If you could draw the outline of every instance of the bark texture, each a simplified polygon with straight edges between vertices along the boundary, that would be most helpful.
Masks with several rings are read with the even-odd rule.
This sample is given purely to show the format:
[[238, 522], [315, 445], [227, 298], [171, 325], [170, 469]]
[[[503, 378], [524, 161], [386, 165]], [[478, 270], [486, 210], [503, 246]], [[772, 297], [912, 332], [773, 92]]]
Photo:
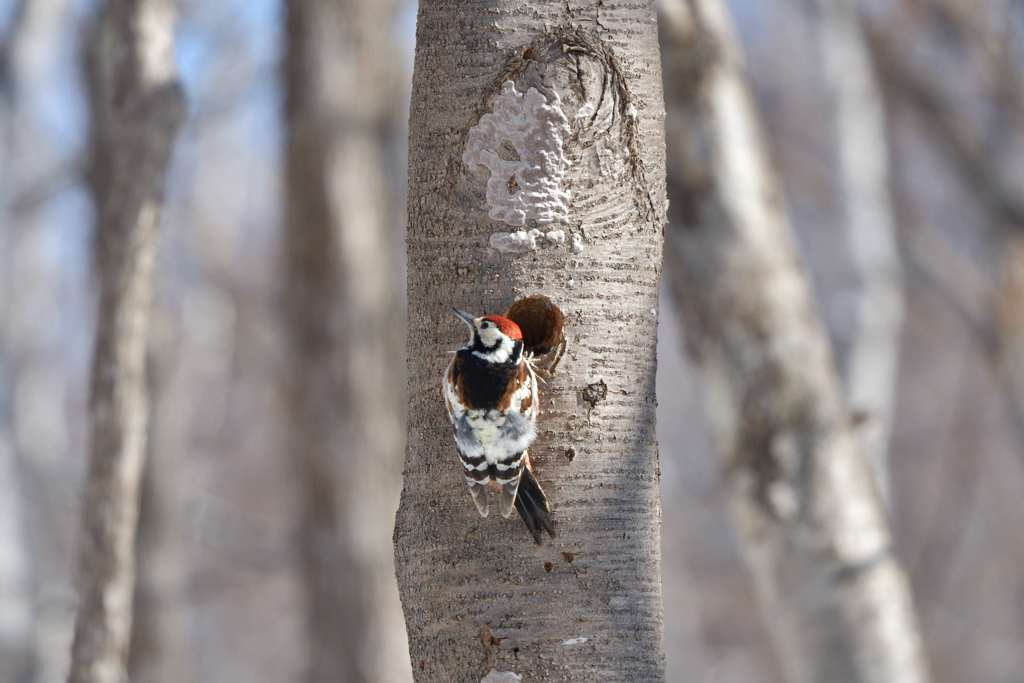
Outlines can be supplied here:
[[1001, 265], [994, 312], [996, 343], [1000, 369], [1003, 374], [1011, 404], [1011, 409], [1015, 411], [1017, 423], [1024, 426], [1024, 238], [1011, 238], [1007, 244]]
[[[395, 531], [395, 554], [414, 672], [419, 681], [505, 680], [650, 681], [663, 679], [659, 477], [655, 432], [655, 337], [664, 209], [663, 108], [654, 3], [640, 0], [620, 2], [426, 0], [420, 3], [410, 129], [409, 264], [409, 420], [403, 494]], [[559, 536], [542, 548], [534, 545], [521, 519], [478, 516], [464, 481], [438, 388], [451, 351], [465, 341], [465, 327], [449, 312], [452, 305], [477, 313], [502, 311], [519, 295], [546, 293], [565, 311], [568, 351], [553, 379], [541, 387], [538, 439], [530, 449], [531, 460], [552, 505]]]
[[396, 2], [318, 0], [288, 4], [285, 70], [287, 143], [286, 248], [287, 299], [284, 317], [291, 350], [286, 390], [291, 412], [288, 457], [294, 461], [303, 493], [300, 551], [308, 609], [309, 681], [402, 681], [410, 677], [390, 547], [387, 542], [397, 501], [402, 441], [401, 387], [401, 321], [398, 309], [398, 211], [388, 203], [388, 147], [395, 149], [397, 102], [397, 53], [386, 50], [397, 7]]
[[764, 613], [789, 681], [903, 683], [929, 680], [905, 574], [895, 558], [882, 504], [851, 427], [824, 331], [817, 320], [771, 168], [766, 159], [754, 107], [742, 78], [741, 56], [723, 3], [718, 0], [666, 4], [664, 31], [670, 116], [667, 128], [673, 154], [672, 227], [666, 256], [672, 291], [682, 306], [689, 349], [702, 376], [707, 408], [742, 549], [756, 581]]
[[835, 138], [838, 146], [839, 184], [845, 215], [845, 238], [854, 275], [849, 287], [839, 293], [850, 323], [839, 328], [836, 356], [848, 404], [864, 454], [872, 468], [885, 501], [889, 500], [888, 450], [903, 317], [902, 277], [889, 190], [889, 164], [883, 99], [855, 3], [850, 0], [812, 0], [808, 3], [823, 59], [825, 78], [835, 106]]
[[90, 458], [82, 508], [78, 573], [80, 601], [76, 623], [69, 680], [75, 683], [119, 682], [125, 680], [135, 574], [134, 559], [140, 480], [147, 436], [147, 395], [144, 372], [147, 324], [161, 194], [173, 141], [185, 113], [183, 95], [174, 73], [173, 46], [174, 4], [168, 0], [111, 0], [102, 8], [96, 35], [104, 106], [100, 113], [109, 144], [109, 177], [104, 194], [98, 198], [98, 263], [100, 275], [100, 300], [90, 402], [91, 420]]

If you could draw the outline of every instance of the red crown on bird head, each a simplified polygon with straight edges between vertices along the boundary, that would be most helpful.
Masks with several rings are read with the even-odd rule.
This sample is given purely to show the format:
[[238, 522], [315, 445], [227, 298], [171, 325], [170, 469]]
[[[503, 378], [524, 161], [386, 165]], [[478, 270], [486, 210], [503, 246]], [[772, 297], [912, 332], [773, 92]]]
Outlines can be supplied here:
[[517, 323], [505, 317], [496, 315], [483, 316], [483, 319], [491, 322], [506, 336], [515, 341], [523, 341], [523, 336], [521, 330]]

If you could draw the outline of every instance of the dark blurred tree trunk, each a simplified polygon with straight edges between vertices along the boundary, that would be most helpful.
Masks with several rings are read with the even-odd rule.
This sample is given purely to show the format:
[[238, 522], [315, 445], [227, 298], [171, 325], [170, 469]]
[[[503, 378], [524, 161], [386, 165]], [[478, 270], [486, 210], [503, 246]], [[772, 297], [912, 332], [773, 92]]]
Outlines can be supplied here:
[[[655, 344], [664, 206], [663, 108], [654, 3], [538, 0], [527, 3], [423, 0], [419, 8], [410, 129], [408, 401], [408, 441], [402, 498], [395, 531], [395, 553], [415, 677], [421, 681], [513, 680], [663, 681], [659, 474], [655, 432]], [[451, 351], [464, 342], [465, 328], [449, 312], [452, 305], [479, 313], [503, 311], [517, 296], [539, 292], [549, 296], [565, 310], [569, 350], [552, 381], [542, 385], [539, 437], [529, 451], [558, 523], [558, 537], [542, 547], [535, 546], [520, 518], [480, 517], [470, 499], [438, 388]], [[500, 176], [490, 179], [485, 163]]]
[[844, 235], [853, 275], [850, 285], [836, 294], [848, 314], [837, 328], [836, 358], [844, 391], [863, 453], [876, 477], [884, 502], [889, 500], [889, 471], [888, 454], [903, 316], [903, 284], [889, 189], [889, 157], [883, 99], [854, 0], [810, 0], [807, 5], [824, 63], [825, 78], [835, 109], [834, 139], [837, 147], [840, 199], [844, 212]]
[[309, 681], [407, 681], [409, 670], [388, 539], [398, 492], [402, 429], [400, 394], [402, 325], [398, 307], [398, 215], [394, 208], [399, 192], [387, 173], [398, 166], [389, 157], [397, 147], [399, 100], [397, 49], [390, 49], [397, 5], [391, 0], [317, 1], [288, 4], [285, 66], [287, 149], [286, 233], [285, 238], [287, 293], [283, 315], [290, 346], [286, 393], [291, 411], [288, 457], [294, 461], [304, 495], [300, 547], [308, 609]]
[[672, 152], [672, 226], [666, 257], [672, 290], [682, 306], [689, 350], [702, 376], [709, 416], [740, 541], [759, 590], [763, 612], [789, 680], [796, 682], [911, 683], [929, 680], [906, 577], [893, 554], [892, 541], [879, 496], [853, 432], [824, 331], [816, 317], [772, 170], [765, 156], [757, 115], [742, 77], [742, 60], [725, 7], [720, 0], [667, 3], [664, 25], [669, 112], [668, 135]]
[[89, 465], [83, 498], [78, 575], [80, 602], [76, 621], [69, 680], [78, 683], [119, 682], [125, 680], [134, 585], [134, 557], [140, 481], [147, 437], [147, 395], [144, 367], [152, 273], [163, 186], [174, 139], [185, 113], [184, 99], [174, 73], [173, 46], [174, 4], [168, 0], [110, 0], [102, 9], [94, 39], [98, 41], [102, 125], [107, 134], [109, 175], [101, 196], [97, 197], [97, 234], [100, 298], [90, 403], [92, 422]]

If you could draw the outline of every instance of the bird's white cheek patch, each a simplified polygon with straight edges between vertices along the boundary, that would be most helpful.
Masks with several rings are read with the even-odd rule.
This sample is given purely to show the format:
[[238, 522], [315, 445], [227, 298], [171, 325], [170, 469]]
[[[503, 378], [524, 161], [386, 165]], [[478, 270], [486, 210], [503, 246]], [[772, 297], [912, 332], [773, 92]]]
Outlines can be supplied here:
[[494, 327], [488, 327], [479, 330], [479, 335], [483, 345], [489, 348], [495, 345], [498, 341], [500, 334], [499, 330]]
[[[489, 329], [480, 331], [480, 336], [481, 340], [485, 346], [491, 346], [497, 344], [494, 348], [482, 353], [477, 351], [472, 352], [474, 355], [493, 363], [504, 363], [509, 360], [515, 348], [515, 343], [509, 338], [502, 335], [497, 331], [493, 329]], [[488, 337], [484, 336], [486, 333]]]

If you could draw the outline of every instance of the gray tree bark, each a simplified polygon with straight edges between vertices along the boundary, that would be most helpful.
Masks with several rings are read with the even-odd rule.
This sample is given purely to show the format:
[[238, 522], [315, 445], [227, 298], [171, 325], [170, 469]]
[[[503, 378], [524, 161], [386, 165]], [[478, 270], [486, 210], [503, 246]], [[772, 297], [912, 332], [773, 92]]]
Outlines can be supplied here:
[[[0, 621], [0, 678], [7, 680], [23, 680], [32, 676], [34, 663], [33, 640], [34, 612], [32, 602], [32, 587], [30, 579], [31, 562], [23, 518], [24, 502], [20, 485], [21, 473], [14, 443], [14, 434], [10, 426], [10, 398], [0, 396], [0, 602], [4, 606]], [[8, 366], [8, 358], [0, 357], [0, 380], [7, 386], [13, 386], [14, 374]], [[7, 312], [5, 283], [0, 283], [0, 313]], [[0, 334], [0, 356], [5, 355], [7, 350], [4, 338]], [[6, 246], [0, 237], [0, 249]]]
[[673, 154], [672, 225], [666, 257], [672, 290], [682, 306], [688, 346], [702, 377], [709, 417], [740, 542], [758, 589], [766, 622], [770, 627], [787, 677], [794, 682], [897, 683], [929, 680], [906, 577], [894, 556], [891, 537], [877, 490], [853, 434], [825, 334], [815, 314], [776, 183], [766, 158], [754, 107], [742, 78], [742, 59], [724, 4], [717, 0], [666, 3], [664, 30], [670, 117], [667, 128]]
[[[13, 442], [13, 432], [9, 427], [9, 412], [6, 398], [0, 400], [0, 602], [4, 607], [0, 620], [0, 676], [5, 680], [20, 680], [29, 678], [33, 673], [34, 656], [32, 640], [34, 621], [30, 575], [31, 564], [22, 513], [24, 504], [19, 485], [20, 469]], [[4, 360], [0, 358], [0, 381], [7, 383], [13, 374], [8, 371]], [[0, 292], [0, 313], [6, 309]]]
[[308, 605], [309, 681], [402, 681], [411, 678], [388, 537], [398, 496], [402, 439], [401, 387], [401, 322], [398, 306], [398, 212], [387, 200], [401, 194], [388, 184], [389, 149], [398, 149], [398, 51], [386, 49], [397, 10], [396, 2], [320, 0], [289, 4], [285, 68], [287, 144], [286, 251], [287, 298], [284, 318], [291, 351], [285, 390], [292, 410], [288, 454], [295, 464], [303, 494], [300, 552]]
[[[659, 475], [655, 430], [655, 336], [665, 204], [663, 118], [659, 52], [653, 3], [648, 0], [491, 2], [425, 0], [420, 2], [410, 128], [408, 397], [409, 413], [404, 485], [395, 531], [396, 562], [415, 678], [420, 681], [517, 680], [663, 680]], [[438, 388], [451, 352], [464, 342], [465, 327], [449, 313], [452, 305], [478, 313], [501, 312], [519, 295], [546, 293], [564, 310], [569, 351], [551, 381], [541, 387], [538, 438], [529, 453], [552, 506], [559, 537], [538, 548], [519, 518], [479, 517], [467, 491]]]
[[76, 621], [69, 680], [75, 683], [111, 683], [125, 680], [134, 584], [134, 557], [140, 481], [147, 434], [147, 396], [144, 367], [151, 280], [163, 183], [175, 134], [185, 115], [184, 98], [174, 73], [173, 46], [174, 4], [168, 0], [111, 0], [102, 8], [98, 33], [104, 128], [108, 132], [110, 175], [98, 207], [98, 263], [100, 275], [100, 299], [90, 401], [92, 427], [89, 464], [82, 508], [78, 575], [80, 602]]
[[849, 324], [838, 329], [837, 359], [847, 403], [857, 425], [856, 431], [863, 453], [872, 468], [884, 501], [890, 500], [888, 452], [903, 316], [902, 273], [895, 233], [889, 189], [889, 160], [883, 100], [855, 3], [850, 0], [807, 0], [824, 63], [825, 79], [835, 106], [835, 138], [838, 148], [840, 189], [845, 216], [845, 237], [854, 278], [849, 287], [839, 293], [850, 309]]
[[999, 369], [1004, 376], [1009, 400], [1017, 418], [1017, 424], [1024, 425], [1024, 238], [1011, 238], [1004, 250], [995, 297], [994, 314], [997, 359]]

